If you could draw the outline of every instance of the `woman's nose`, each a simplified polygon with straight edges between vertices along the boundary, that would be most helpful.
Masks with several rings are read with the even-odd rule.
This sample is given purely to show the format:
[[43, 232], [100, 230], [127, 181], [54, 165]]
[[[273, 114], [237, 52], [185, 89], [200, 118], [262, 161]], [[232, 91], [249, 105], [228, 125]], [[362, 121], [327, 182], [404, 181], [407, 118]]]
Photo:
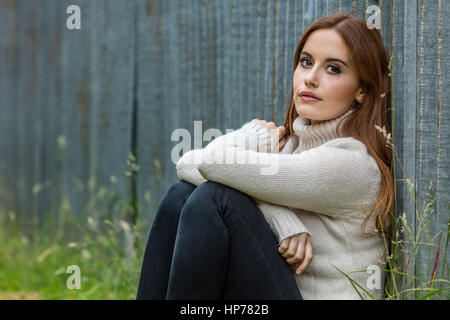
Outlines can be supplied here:
[[304, 78], [305, 84], [306, 85], [310, 86], [311, 85], [317, 86], [318, 85], [317, 72], [314, 67], [313, 69], [308, 70]]

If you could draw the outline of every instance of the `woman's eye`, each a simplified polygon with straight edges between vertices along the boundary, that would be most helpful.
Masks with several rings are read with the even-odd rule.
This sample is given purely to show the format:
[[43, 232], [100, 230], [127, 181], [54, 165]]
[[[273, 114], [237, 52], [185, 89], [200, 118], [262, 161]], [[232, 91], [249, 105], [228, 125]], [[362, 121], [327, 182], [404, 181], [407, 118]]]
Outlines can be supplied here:
[[[332, 68], [330, 72], [333, 74], [337, 74], [341, 73], [341, 72], [340, 68], [335, 65], [330, 65], [326, 68]], [[311, 65], [306, 65], [302, 62], [311, 62], [310, 60], [306, 58], [302, 58], [301, 60], [300, 58], [300, 64], [304, 67], [310, 66]]]
[[309, 61], [310, 63], [310, 60], [306, 58], [302, 58], [300, 61], [300, 64], [301, 62], [302, 66], [306, 66], [302, 63], [305, 61]]
[[334, 65], [331, 65], [327, 67], [329, 68], [333, 68], [335, 69], [331, 69], [335, 71], [331, 71], [331, 73], [336, 74], [340, 73], [341, 71], [338, 67]]

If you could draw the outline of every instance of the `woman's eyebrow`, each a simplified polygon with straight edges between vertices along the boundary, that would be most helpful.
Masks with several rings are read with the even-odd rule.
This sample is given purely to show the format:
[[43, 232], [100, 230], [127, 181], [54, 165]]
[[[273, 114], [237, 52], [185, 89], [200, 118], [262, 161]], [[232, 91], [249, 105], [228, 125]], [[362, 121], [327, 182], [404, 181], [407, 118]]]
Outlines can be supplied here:
[[[326, 57], [325, 62], [336, 61], [340, 62], [346, 66], [347, 67], [348, 67], [347, 62], [346, 64], [343, 60], [336, 58], [327, 58]], [[313, 56], [309, 53], [305, 51], [303, 51], [302, 50], [301, 55], [302, 53], [309, 56], [310, 57], [311, 57]]]

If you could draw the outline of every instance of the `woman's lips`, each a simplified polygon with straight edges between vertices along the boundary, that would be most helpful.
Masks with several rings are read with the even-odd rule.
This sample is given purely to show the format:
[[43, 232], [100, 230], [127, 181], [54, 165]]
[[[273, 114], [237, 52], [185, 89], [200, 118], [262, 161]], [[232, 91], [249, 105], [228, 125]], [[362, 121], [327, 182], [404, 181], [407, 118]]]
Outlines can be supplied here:
[[309, 96], [303, 95], [300, 96], [300, 97], [303, 101], [312, 102], [316, 101], [320, 101], [320, 100]]

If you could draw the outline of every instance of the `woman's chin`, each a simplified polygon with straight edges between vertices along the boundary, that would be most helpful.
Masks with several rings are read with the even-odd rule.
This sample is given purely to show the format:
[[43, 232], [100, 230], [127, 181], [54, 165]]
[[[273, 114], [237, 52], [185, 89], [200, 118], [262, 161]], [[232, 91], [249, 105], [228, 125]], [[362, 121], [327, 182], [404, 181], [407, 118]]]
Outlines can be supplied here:
[[313, 109], [312, 111], [311, 108], [311, 106], [305, 105], [302, 104], [296, 108], [297, 114], [304, 118], [308, 119], [315, 118]]

